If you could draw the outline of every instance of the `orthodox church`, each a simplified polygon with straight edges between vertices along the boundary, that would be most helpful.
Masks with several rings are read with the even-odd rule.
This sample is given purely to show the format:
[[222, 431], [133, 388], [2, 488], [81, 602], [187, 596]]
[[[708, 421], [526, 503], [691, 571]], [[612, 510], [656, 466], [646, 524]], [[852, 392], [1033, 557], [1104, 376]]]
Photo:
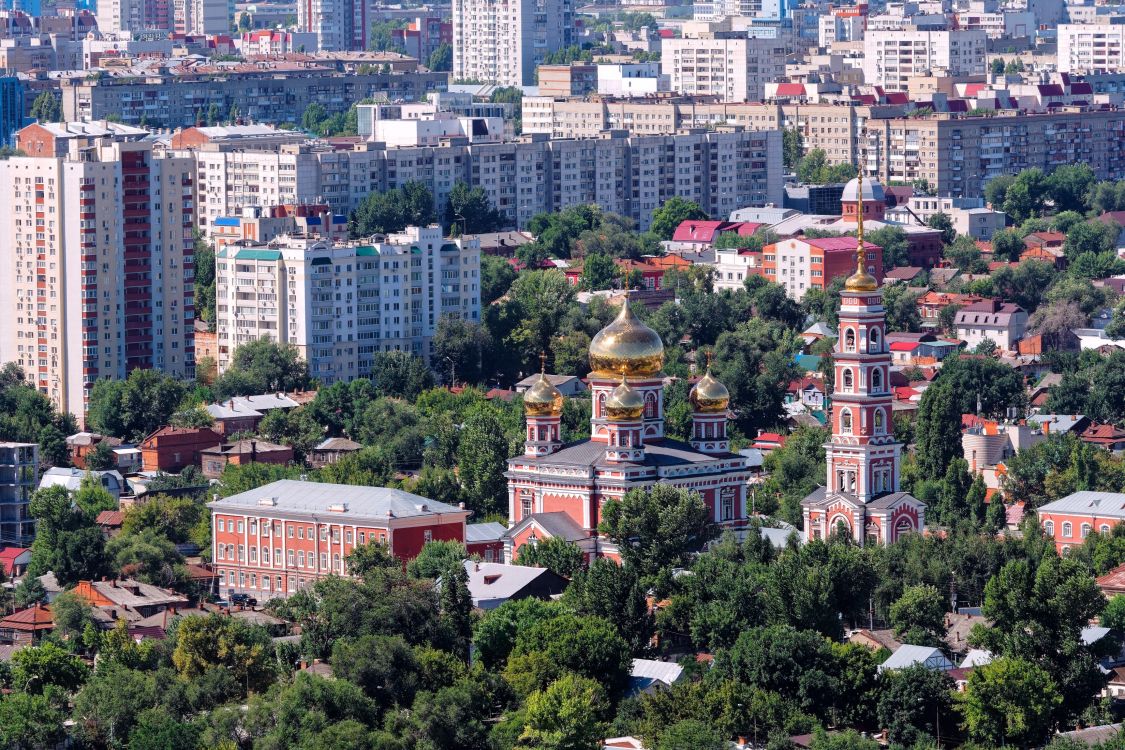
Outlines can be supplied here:
[[823, 539], [838, 531], [849, 534], [859, 544], [889, 544], [905, 534], [924, 531], [924, 505], [910, 494], [900, 491], [901, 444], [894, 440], [890, 380], [891, 355], [886, 340], [885, 311], [882, 302], [882, 291], [869, 268], [863, 242], [863, 175], [859, 179], [859, 207], [857, 218], [857, 266], [842, 290], [838, 337], [834, 355], [834, 387], [831, 419], [832, 437], [826, 447], [827, 483], [802, 500], [804, 539]]
[[617, 547], [596, 533], [604, 501], [621, 498], [629, 490], [663, 483], [700, 493], [718, 525], [730, 528], [742, 527], [748, 519], [747, 492], [750, 468], [747, 458], [730, 452], [727, 413], [730, 399], [728, 390], [708, 371], [691, 390], [692, 422], [691, 440], [687, 443], [665, 437], [664, 412], [664, 346], [658, 334], [634, 316], [626, 299], [615, 319], [595, 336], [589, 347], [591, 416], [589, 439], [565, 445], [561, 439], [562, 395], [543, 374], [524, 394], [526, 437], [524, 454], [508, 460], [509, 528], [505, 536], [505, 559], [512, 561], [522, 546], [558, 535], [580, 546], [590, 560], [600, 556], [617, 557]]

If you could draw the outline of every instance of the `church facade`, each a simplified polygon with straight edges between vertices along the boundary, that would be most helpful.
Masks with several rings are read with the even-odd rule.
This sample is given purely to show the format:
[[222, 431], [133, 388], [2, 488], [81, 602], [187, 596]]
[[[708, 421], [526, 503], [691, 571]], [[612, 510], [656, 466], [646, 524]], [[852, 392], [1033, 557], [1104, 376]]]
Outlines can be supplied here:
[[863, 240], [862, 180], [860, 182], [856, 272], [845, 281], [840, 309], [838, 338], [834, 354], [834, 387], [831, 419], [832, 435], [826, 447], [827, 483], [802, 500], [803, 527], [806, 540], [826, 538], [834, 533], [847, 533], [859, 544], [890, 544], [905, 534], [923, 532], [925, 524], [925, 506], [910, 494], [900, 491], [901, 444], [894, 439], [890, 380], [891, 354], [887, 343], [882, 291], [870, 270]]
[[729, 391], [708, 372], [691, 390], [692, 432], [689, 443], [666, 437], [664, 421], [664, 347], [658, 335], [635, 317], [626, 300], [615, 320], [595, 336], [590, 346], [590, 438], [566, 445], [561, 442], [562, 396], [543, 375], [524, 395], [526, 434], [524, 454], [508, 460], [509, 529], [505, 537], [505, 559], [514, 560], [522, 546], [559, 535], [583, 549], [589, 560], [602, 556], [617, 557], [617, 548], [597, 532], [602, 507], [607, 500], [620, 498], [629, 490], [664, 483], [699, 493], [719, 526], [741, 528], [749, 517], [747, 491], [751, 473], [748, 459], [730, 451], [727, 416]]

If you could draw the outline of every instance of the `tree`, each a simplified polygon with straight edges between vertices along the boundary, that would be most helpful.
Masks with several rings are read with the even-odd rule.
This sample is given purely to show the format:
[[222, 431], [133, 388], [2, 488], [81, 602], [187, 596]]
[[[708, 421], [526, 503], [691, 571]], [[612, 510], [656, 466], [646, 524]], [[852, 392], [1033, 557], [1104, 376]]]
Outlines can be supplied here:
[[52, 571], [61, 585], [65, 586], [84, 580], [98, 580], [108, 569], [102, 532], [80, 508], [74, 508], [70, 497], [65, 488], [56, 486], [37, 491], [32, 496], [28, 511], [37, 521], [37, 532], [32, 547], [32, 558], [28, 568], [28, 577], [37, 577]]
[[407, 642], [399, 636], [379, 635], [366, 635], [352, 639], [340, 639], [333, 645], [331, 661], [334, 676], [347, 680], [361, 687], [366, 695], [382, 709], [388, 709], [395, 705], [409, 706], [413, 701], [418, 685], [418, 665], [414, 652]]
[[964, 725], [972, 739], [986, 745], [995, 746], [1009, 742], [1023, 746], [1037, 745], [1047, 737], [1055, 710], [1063, 702], [1057, 687], [1047, 671], [1033, 663], [1022, 659], [1000, 657], [985, 665], [978, 667], [970, 674], [966, 691], [960, 697], [959, 706], [964, 718]]
[[580, 614], [598, 616], [614, 624], [620, 636], [627, 641], [633, 654], [643, 654], [649, 649], [654, 623], [648, 606], [647, 589], [633, 567], [629, 565], [620, 565], [608, 559], [602, 558], [593, 562], [588, 569], [577, 571], [564, 595], [564, 602]]
[[821, 149], [813, 149], [805, 154], [798, 162], [796, 166], [796, 172], [799, 182], [806, 184], [823, 184], [841, 182], [846, 182], [857, 175], [854, 165], [848, 164], [842, 164], [828, 165], [826, 152]]
[[443, 42], [436, 48], [431, 53], [427, 61], [426, 65], [431, 71], [438, 72], [447, 72], [452, 71], [453, 54], [450, 44]]
[[526, 544], [519, 548], [515, 564], [546, 568], [566, 578], [571, 578], [582, 569], [585, 561], [585, 555], [578, 546], [561, 537], [549, 537], [533, 545]]
[[462, 542], [441, 540], [427, 542], [416, 557], [407, 563], [407, 572], [411, 577], [425, 579], [436, 579], [442, 577], [449, 570], [458, 565], [469, 556]]
[[388, 397], [404, 399], [410, 401], [415, 399], [424, 391], [434, 386], [434, 374], [421, 357], [411, 353], [399, 351], [375, 352], [372, 358], [370, 378], [380, 393]]
[[90, 604], [84, 599], [71, 591], [65, 591], [57, 595], [51, 604], [51, 612], [54, 625], [54, 634], [66, 641], [75, 641], [83, 635], [88, 625], [96, 625]]
[[756, 627], [742, 632], [732, 647], [716, 653], [712, 668], [715, 677], [734, 680], [790, 697], [798, 703], [802, 710], [824, 716], [833, 704], [834, 684], [830, 676], [834, 670], [832, 654], [829, 641], [817, 632], [800, 630], [784, 624], [766, 627]]
[[1027, 219], [1041, 214], [1047, 193], [1047, 182], [1044, 173], [1039, 168], [1032, 168], [1021, 171], [1009, 185], [1004, 195], [1003, 210], [1017, 223], [1022, 223]]
[[79, 656], [70, 653], [54, 643], [46, 642], [39, 646], [33, 646], [19, 649], [11, 656], [12, 684], [21, 686], [25, 693], [43, 693], [48, 686], [56, 686], [69, 693], [77, 690], [86, 680], [89, 670]]
[[74, 494], [73, 498], [74, 502], [88, 517], [95, 518], [102, 510], [117, 510], [118, 502], [109, 491], [105, 488], [97, 477], [88, 473], [80, 482], [79, 488]]
[[517, 271], [505, 258], [489, 255], [482, 255], [480, 263], [481, 283], [481, 303], [482, 307], [488, 306], [508, 292], [517, 275]]
[[186, 387], [180, 382], [154, 369], [138, 369], [132, 371], [125, 381], [102, 379], [97, 381], [91, 391], [88, 407], [88, 420], [93, 427], [103, 434], [138, 442], [160, 427], [166, 425], [186, 394]]
[[86, 454], [84, 458], [85, 468], [91, 471], [103, 471], [117, 469], [117, 458], [110, 443], [106, 440], [101, 440], [95, 445], [93, 449]]
[[147, 583], [167, 587], [175, 583], [181, 574], [177, 569], [185, 561], [174, 545], [165, 535], [154, 529], [144, 529], [139, 532], [131, 534], [121, 534], [113, 538], [106, 546], [106, 551], [116, 569], [124, 577], [137, 579]]
[[495, 231], [504, 225], [506, 217], [492, 206], [484, 189], [479, 186], [470, 188], [465, 182], [457, 181], [450, 191], [444, 213], [446, 226], [457, 227], [460, 234], [476, 234]]
[[461, 382], [478, 383], [482, 378], [482, 365], [484, 354], [490, 343], [488, 334], [479, 323], [465, 320], [456, 315], [446, 314], [439, 319], [433, 340], [433, 351], [431, 361], [449, 366], [451, 385], [454, 374], [460, 377]]
[[462, 663], [468, 663], [472, 630], [471, 614], [473, 607], [472, 596], [468, 588], [468, 573], [466, 567], [458, 560], [443, 571], [440, 579], [439, 600], [441, 620], [449, 645], [449, 650], [457, 656]]
[[[756, 317], [718, 336], [715, 346], [714, 374], [729, 388], [736, 423], [744, 434], [757, 434], [758, 430], [773, 427], [780, 422], [786, 385], [798, 375], [792, 355], [797, 349], [799, 340], [794, 333], [777, 324]], [[713, 319], [699, 323], [721, 325], [722, 321]], [[707, 342], [692, 335], [701, 344]]]
[[508, 445], [502, 426], [492, 407], [482, 405], [476, 407], [470, 412], [463, 425], [458, 452], [458, 469], [469, 507], [479, 514], [497, 512], [505, 505], [507, 497], [507, 481], [503, 474], [507, 467]]
[[423, 183], [416, 181], [409, 181], [402, 186], [382, 193], [374, 192], [368, 195], [359, 205], [350, 217], [350, 226], [353, 237], [365, 237], [374, 234], [386, 234], [400, 231], [409, 226], [427, 226], [435, 220], [433, 195]]
[[[535, 623], [518, 635], [508, 665], [507, 675], [523, 672], [532, 683], [546, 679], [539, 689], [568, 671], [599, 682], [611, 694], [615, 694], [627, 684], [631, 661], [629, 646], [610, 623], [598, 617], [564, 614]], [[540, 674], [534, 674], [524, 668], [532, 664], [544, 671]], [[542, 659], [533, 658], [537, 653]]]
[[265, 338], [243, 344], [235, 349], [233, 359], [229, 368], [216, 382], [213, 387], [216, 397], [221, 399], [233, 396], [306, 390], [312, 386], [307, 363], [301, 357], [298, 349], [291, 344], [271, 342]]
[[54, 748], [65, 739], [64, 722], [67, 716], [49, 696], [19, 692], [13, 692], [0, 699], [0, 741], [5, 747], [16, 748]]
[[1005, 66], [1004, 60], [998, 57], [992, 59], [990, 65], [990, 71], [993, 76], [1000, 76], [1004, 74]]
[[185, 679], [195, 679], [213, 667], [228, 670], [239, 685], [248, 691], [261, 689], [270, 682], [272, 646], [268, 633], [264, 629], [247, 625], [242, 621], [218, 615], [183, 617], [176, 628], [171, 660], [177, 671]]
[[621, 500], [608, 500], [602, 507], [602, 520], [598, 529], [618, 545], [624, 563], [635, 566], [642, 575], [653, 575], [686, 562], [688, 556], [698, 550], [717, 535], [717, 530], [711, 519], [711, 512], [698, 494], [666, 484], [658, 484], [648, 488], [638, 488], [628, 491]]
[[1015, 229], [1001, 229], [992, 234], [991, 245], [995, 259], [1016, 262], [1020, 256], [1027, 248], [1022, 238]]
[[1096, 175], [1088, 164], [1064, 164], [1055, 168], [1047, 180], [1047, 191], [1053, 203], [1056, 212], [1072, 211], [1080, 213], [1086, 211], [1086, 199], [1097, 180]]
[[673, 196], [652, 212], [650, 230], [661, 239], [670, 241], [676, 229], [683, 221], [698, 220], [706, 220], [710, 218], [698, 203], [678, 196]]
[[957, 235], [956, 230], [954, 229], [951, 217], [943, 212], [940, 212], [933, 215], [928, 219], [927, 223], [929, 227], [942, 231], [942, 240], [943, 244], [947, 245], [953, 242]]
[[598, 291], [611, 288], [618, 281], [620, 274], [617, 265], [610, 256], [600, 253], [592, 253], [583, 258], [582, 272], [580, 284], [584, 291]]
[[940, 380], [925, 391], [920, 402], [915, 431], [915, 451], [922, 476], [940, 476], [953, 458], [961, 454], [961, 413], [950, 386]]
[[656, 750], [724, 750], [727, 746], [727, 741], [714, 727], [706, 723], [692, 719], [687, 719], [672, 725], [662, 734], [656, 745]]
[[886, 311], [886, 323], [888, 331], [899, 331], [916, 332], [921, 330], [922, 323], [916, 300], [921, 296], [921, 291], [913, 289], [902, 283], [896, 283], [884, 286], [884, 307]]
[[198, 745], [200, 730], [197, 726], [191, 723], [179, 721], [169, 713], [167, 708], [154, 707], [138, 714], [136, 723], [129, 736], [128, 750], [194, 750]]
[[61, 122], [63, 115], [61, 100], [56, 94], [50, 91], [44, 91], [37, 96], [33, 102], [29, 113], [31, 118], [43, 124]]
[[786, 128], [783, 132], [783, 162], [786, 169], [791, 171], [795, 170], [803, 154], [804, 149], [803, 144], [803, 139], [800, 130], [795, 128]]
[[912, 636], [921, 635], [931, 641], [938, 640], [945, 631], [944, 617], [945, 613], [945, 603], [942, 594], [935, 587], [927, 585], [907, 586], [900, 598], [889, 609], [889, 618], [897, 636], [906, 637], [906, 642], [914, 644], [920, 643]]
[[570, 674], [561, 677], [546, 689], [530, 696], [527, 703], [526, 726], [516, 746], [517, 750], [576, 750], [593, 747], [605, 737], [606, 725], [602, 719], [608, 707], [604, 691], [597, 681]]
[[520, 600], [509, 600], [496, 609], [488, 612], [479, 620], [474, 629], [474, 645], [484, 666], [489, 669], [494, 669], [504, 664], [513, 650], [517, 641], [523, 633], [527, 632], [536, 624], [563, 614], [567, 610], [557, 602], [529, 598]]
[[955, 734], [955, 723], [952, 711], [954, 682], [946, 673], [928, 668], [922, 665], [915, 665], [904, 669], [891, 671], [884, 674], [885, 683], [879, 700], [877, 714], [879, 725], [886, 728], [891, 741], [905, 747], [915, 746], [929, 738], [939, 739], [943, 718], [947, 734]]

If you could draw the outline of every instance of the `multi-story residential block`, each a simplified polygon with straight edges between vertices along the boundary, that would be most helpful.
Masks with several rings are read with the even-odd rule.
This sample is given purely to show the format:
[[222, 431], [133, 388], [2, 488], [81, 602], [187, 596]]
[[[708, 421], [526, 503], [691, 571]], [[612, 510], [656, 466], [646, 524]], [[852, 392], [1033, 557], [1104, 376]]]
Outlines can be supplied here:
[[262, 29], [249, 32], [244, 32], [235, 42], [240, 52], [245, 56], [275, 56], [316, 50], [318, 40], [313, 32], [298, 32], [270, 29]]
[[433, 194], [436, 205], [443, 206], [457, 181], [483, 188], [491, 203], [516, 224], [524, 227], [536, 213], [555, 211], [574, 205], [594, 203], [605, 209], [634, 219], [643, 230], [649, 226], [652, 211], [674, 195], [697, 201], [712, 216], [725, 216], [742, 206], [782, 202], [781, 132], [722, 128], [712, 131], [694, 130], [668, 135], [630, 137], [618, 131], [587, 139], [554, 140], [538, 135], [497, 143], [450, 143], [437, 146], [386, 148], [369, 142], [343, 152], [323, 144], [287, 145], [271, 151], [236, 151], [205, 145], [194, 153], [198, 165], [199, 227], [206, 231], [218, 217], [237, 215], [243, 207], [325, 202], [337, 213], [349, 213], [371, 192], [397, 188], [410, 181], [421, 181]]
[[671, 91], [670, 78], [661, 72], [659, 62], [648, 62], [638, 63], [598, 64], [597, 69], [597, 92], [604, 96], [642, 97]]
[[231, 15], [227, 0], [172, 0], [173, 10], [173, 29], [177, 34], [200, 35], [228, 34], [231, 24]]
[[179, 74], [171, 72], [122, 77], [109, 76], [65, 78], [59, 82], [64, 116], [69, 121], [97, 120], [113, 115], [125, 124], [169, 127], [191, 127], [212, 112], [225, 117], [234, 112], [246, 120], [297, 124], [309, 104], [318, 103], [330, 114], [346, 111], [354, 103], [367, 98], [383, 98], [415, 101], [423, 99], [427, 93], [444, 89], [449, 74], [424, 72], [404, 73], [358, 72], [345, 74], [334, 69], [310, 63], [263, 63], [257, 64], [198, 66]]
[[1068, 23], [1058, 25], [1058, 45], [1057, 64], [1059, 72], [1070, 73], [1115, 74], [1125, 70], [1125, 25], [1110, 22], [1106, 20], [1088, 24]]
[[1049, 173], [1062, 164], [1088, 163], [1100, 180], [1125, 178], [1125, 111], [1111, 107], [1072, 107], [1059, 107], [1048, 113], [1006, 112], [988, 116], [933, 115], [892, 120], [870, 119], [865, 122], [868, 168], [885, 183], [926, 180], [937, 194], [976, 197], [983, 195], [983, 186], [994, 177], [1036, 167]]
[[426, 65], [431, 55], [443, 44], [452, 45], [453, 37], [453, 24], [443, 20], [441, 16], [417, 17], [404, 28], [392, 30], [392, 39], [404, 50], [406, 54]]
[[906, 224], [914, 223], [923, 225], [936, 214], [943, 213], [951, 219], [954, 230], [959, 234], [982, 240], [990, 240], [993, 234], [1006, 226], [1006, 213], [985, 207], [983, 198], [925, 196], [912, 196], [905, 204], [887, 210], [887, 218]]
[[574, 62], [565, 64], [540, 65], [537, 70], [539, 94], [543, 96], [582, 96], [596, 92], [598, 88], [599, 66], [589, 63]]
[[474, 322], [480, 319], [480, 255], [478, 239], [444, 239], [440, 226], [410, 227], [381, 241], [336, 243], [313, 236], [280, 237], [267, 245], [229, 245], [216, 254], [216, 310], [219, 371], [227, 369], [238, 346], [262, 338], [294, 345], [309, 365], [311, 375], [324, 384], [368, 375], [375, 352], [406, 351], [429, 359], [437, 323], [446, 314]]
[[36, 490], [39, 479], [38, 445], [31, 443], [0, 442], [0, 543], [7, 546], [28, 547], [34, 538], [35, 524], [28, 510], [31, 494]]
[[7, 283], [0, 285], [0, 359], [21, 365], [32, 384], [46, 394], [58, 408], [82, 418], [89, 390], [99, 377], [123, 378], [135, 368], [155, 368], [179, 377], [194, 376], [193, 292], [194, 160], [155, 152], [146, 130], [103, 122], [31, 125], [17, 133], [17, 146], [27, 155], [0, 162], [0, 192], [9, 198], [0, 217], [0, 257]]
[[991, 299], [964, 306], [957, 313], [955, 323], [958, 337], [966, 343], [967, 348], [974, 349], [988, 339], [996, 344], [1001, 351], [1014, 351], [1019, 340], [1023, 338], [1027, 326], [1028, 316], [1027, 312], [1017, 304]]
[[[845, 236], [806, 239], [794, 238], [783, 240], [762, 249], [760, 266], [751, 270], [772, 282], [782, 284], [791, 298], [801, 301], [809, 289], [827, 290], [834, 278], [847, 275], [855, 269], [855, 262], [858, 246], [856, 237]], [[865, 242], [867, 269], [877, 279], [882, 279], [882, 248], [871, 243]]]
[[428, 541], [466, 541], [467, 510], [395, 489], [283, 480], [209, 503], [212, 516], [212, 558], [222, 591], [239, 592], [265, 597], [290, 595], [328, 575], [348, 575], [347, 558], [352, 551], [366, 544], [385, 544], [389, 553], [405, 561], [416, 557]]
[[661, 71], [669, 76], [671, 90], [687, 96], [713, 96], [724, 102], [761, 101], [764, 97], [766, 84], [784, 75], [787, 62], [794, 49], [791, 35], [780, 33], [776, 36], [748, 36], [746, 32], [725, 31], [699, 32], [695, 36], [665, 39], [662, 46]]
[[864, 79], [867, 84], [879, 86], [892, 90], [907, 90], [910, 78], [941, 70], [957, 76], [981, 75], [986, 74], [987, 34], [980, 30], [930, 30], [912, 27], [899, 29], [877, 30], [867, 29], [864, 38]]
[[329, 51], [366, 50], [372, 25], [377, 18], [377, 4], [372, 0], [311, 0], [298, 4], [297, 17], [299, 31], [316, 34], [318, 49]]
[[510, 86], [535, 85], [535, 69], [551, 53], [573, 44], [575, 26], [572, 0], [453, 0], [452, 10], [453, 26], [453, 77]]
[[173, 19], [172, 4], [167, 0], [101, 0], [97, 5], [97, 19], [99, 31], [105, 34], [128, 36], [133, 33], [160, 30], [169, 31], [173, 29]]
[[[279, 205], [275, 206], [248, 206], [243, 208], [240, 215], [215, 218], [207, 233], [216, 248], [245, 241], [267, 243], [282, 235], [297, 234], [315, 234], [332, 241], [343, 241], [349, 238], [348, 220], [345, 215], [332, 212], [328, 205]], [[197, 357], [203, 356], [197, 350]]]

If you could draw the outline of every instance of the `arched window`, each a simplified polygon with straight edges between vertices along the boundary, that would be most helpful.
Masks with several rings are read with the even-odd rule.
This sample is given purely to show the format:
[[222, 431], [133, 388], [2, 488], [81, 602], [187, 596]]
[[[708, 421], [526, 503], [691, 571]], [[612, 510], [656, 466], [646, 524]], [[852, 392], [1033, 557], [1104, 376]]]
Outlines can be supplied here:
[[871, 391], [877, 393], [883, 391], [883, 377], [881, 369], [876, 368], [871, 371]]
[[1099, 530], [1102, 535], [1108, 535], [1111, 530], [1110, 526], [1107, 524], [1102, 524]]
[[909, 533], [915, 531], [914, 523], [910, 518], [904, 516], [897, 521], [895, 527], [895, 538], [896, 540]]
[[880, 435], [885, 434], [885, 421], [883, 409], [878, 409], [874, 411], [873, 421], [875, 434]]
[[1081, 538], [1086, 539], [1092, 531], [1092, 526], [1087, 523], [1083, 523], [1080, 528]]
[[1053, 521], [1048, 520], [1044, 524], [1044, 532], [1046, 536], [1053, 537], [1054, 535], [1055, 529]]
[[1072, 524], [1069, 522], [1064, 522], [1062, 526], [1062, 538], [1068, 539], [1072, 537], [1073, 533]]
[[596, 417], [599, 418], [605, 418], [605, 411], [606, 393], [602, 392], [597, 396]]
[[845, 391], [851, 391], [853, 388], [853, 375], [851, 369], [845, 369], [842, 374], [842, 386]]
[[840, 422], [840, 429], [842, 434], [852, 434], [852, 415], [850, 409], [845, 409], [841, 411]]
[[880, 342], [880, 333], [878, 328], [872, 328], [869, 332], [869, 345], [868, 352], [875, 353], [881, 351]]
[[856, 335], [854, 329], [849, 329], [845, 332], [844, 343], [844, 352], [855, 352], [856, 348]]
[[656, 417], [657, 401], [655, 394], [650, 391], [645, 394], [645, 406], [644, 415], [646, 419], [652, 419]]

